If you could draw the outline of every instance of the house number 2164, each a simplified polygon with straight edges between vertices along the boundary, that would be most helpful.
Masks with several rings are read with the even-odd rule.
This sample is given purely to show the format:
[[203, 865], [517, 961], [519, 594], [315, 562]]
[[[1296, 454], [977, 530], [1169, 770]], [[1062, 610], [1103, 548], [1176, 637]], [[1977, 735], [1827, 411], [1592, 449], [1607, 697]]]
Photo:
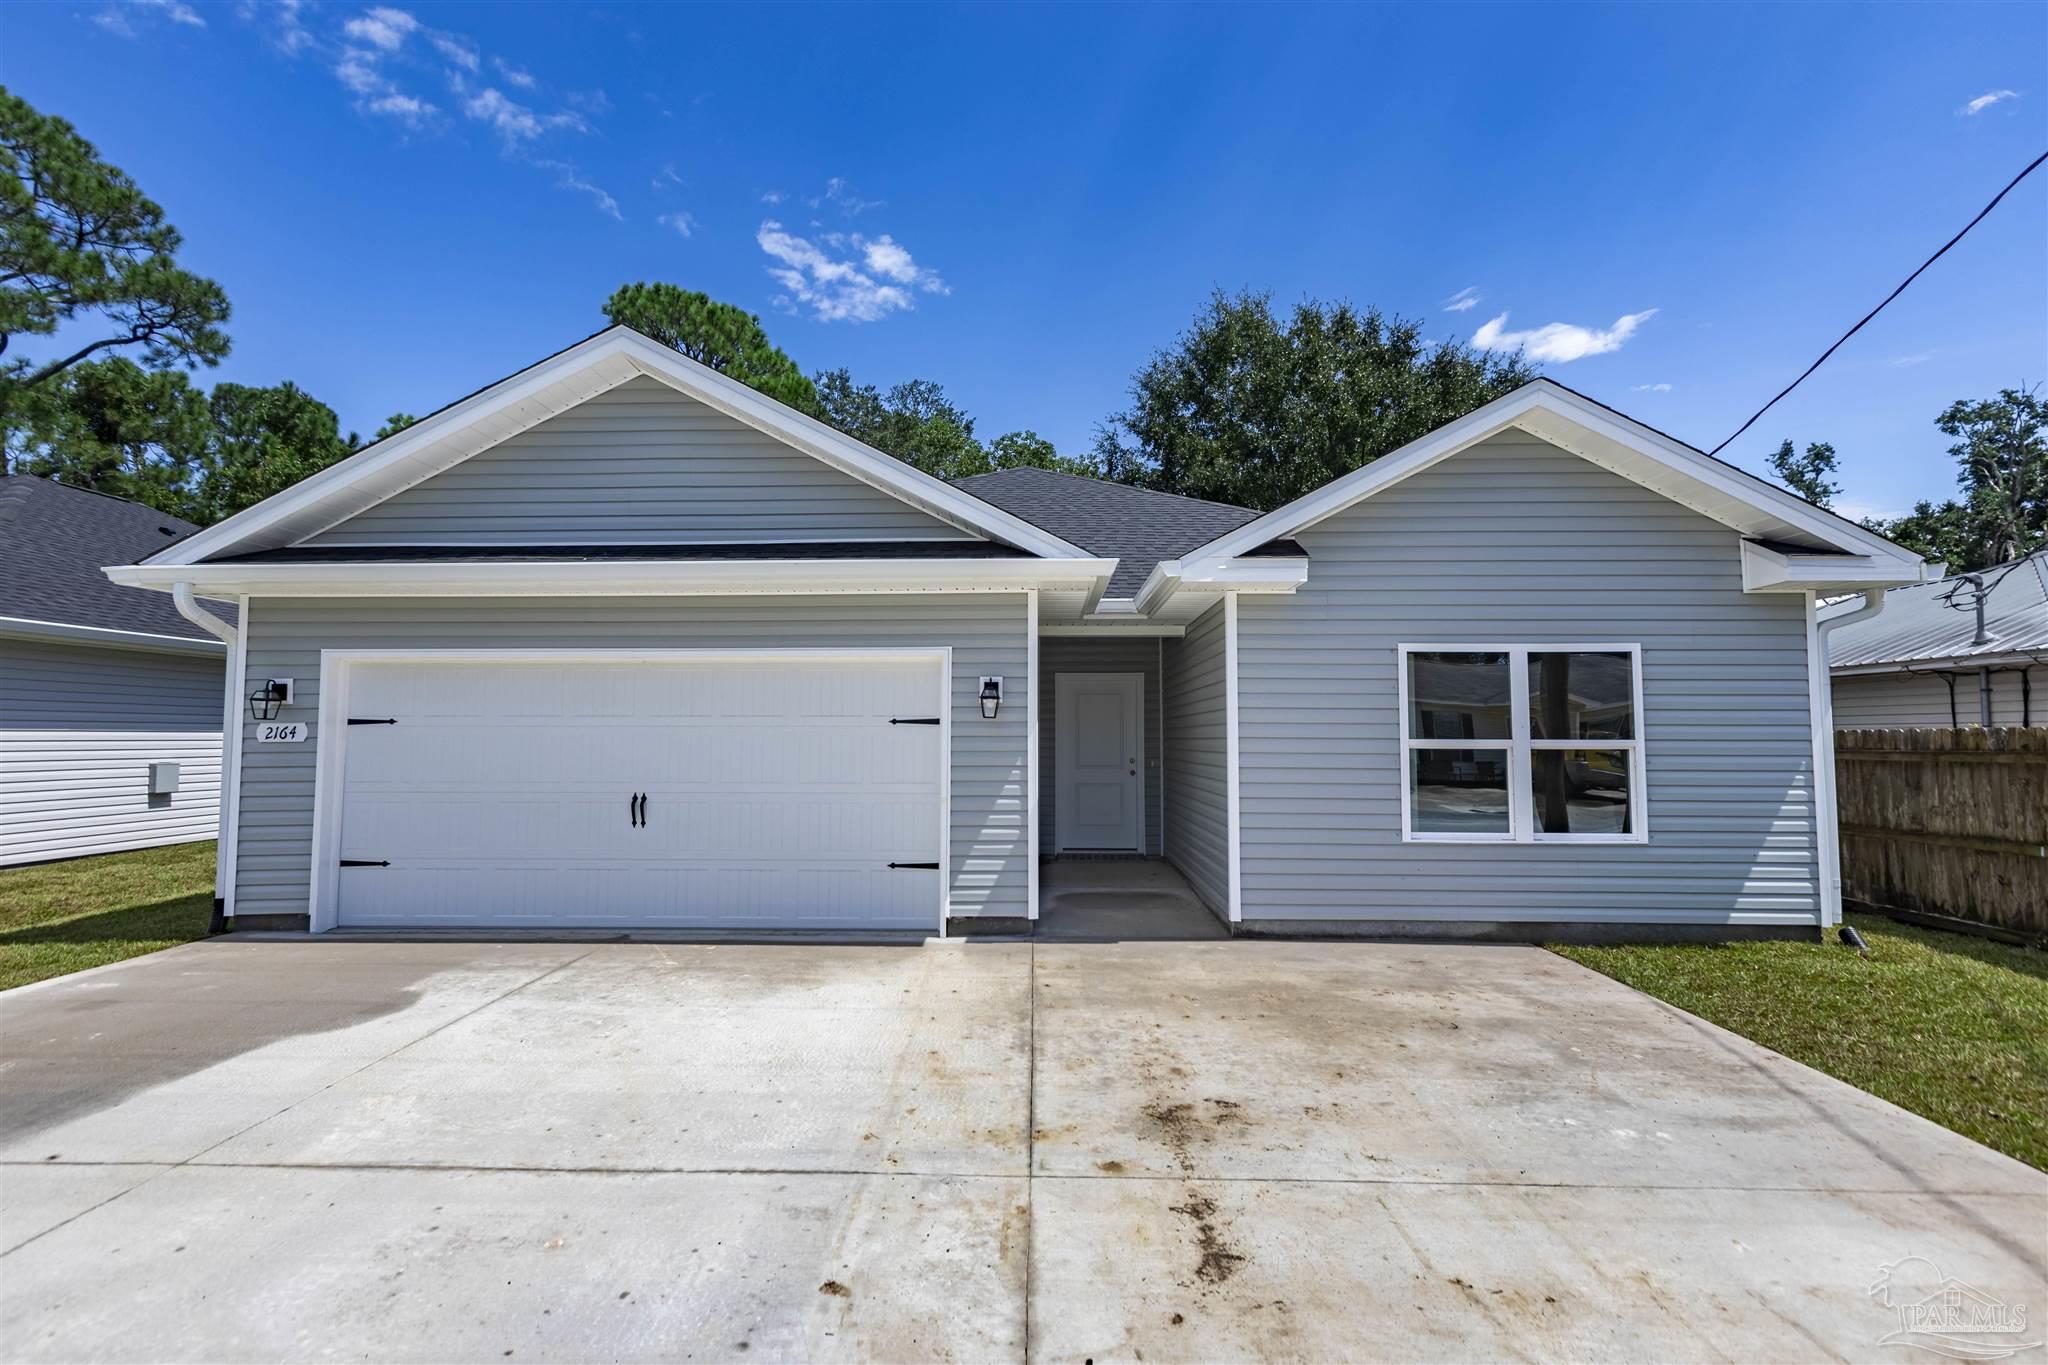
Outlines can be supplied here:
[[301, 743], [306, 737], [306, 728], [303, 722], [260, 722], [257, 727], [257, 738], [259, 742], [270, 743]]

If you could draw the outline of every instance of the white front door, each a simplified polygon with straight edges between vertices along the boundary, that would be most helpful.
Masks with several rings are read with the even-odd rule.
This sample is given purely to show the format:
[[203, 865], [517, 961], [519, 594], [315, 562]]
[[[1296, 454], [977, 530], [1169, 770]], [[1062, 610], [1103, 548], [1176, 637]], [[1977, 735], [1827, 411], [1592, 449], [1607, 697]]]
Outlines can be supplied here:
[[1056, 843], [1060, 850], [1143, 851], [1143, 675], [1132, 673], [1059, 673], [1055, 680]]
[[940, 792], [944, 726], [928, 723], [940, 713], [941, 669], [935, 658], [789, 656], [693, 659], [685, 653], [662, 659], [453, 658], [352, 662], [347, 669], [335, 917], [342, 926], [454, 926], [934, 928], [942, 905]]

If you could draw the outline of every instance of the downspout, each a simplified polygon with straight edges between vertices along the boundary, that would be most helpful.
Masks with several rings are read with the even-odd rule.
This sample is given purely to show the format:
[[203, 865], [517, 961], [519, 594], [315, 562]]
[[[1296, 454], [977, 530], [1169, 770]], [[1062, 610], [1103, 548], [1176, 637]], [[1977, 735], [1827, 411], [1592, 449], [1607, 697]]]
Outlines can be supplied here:
[[1878, 588], [1862, 592], [1863, 605], [1851, 611], [1814, 623], [1811, 674], [1815, 679], [1811, 706], [1815, 723], [1814, 735], [1817, 850], [1820, 864], [1822, 929], [1839, 924], [1842, 918], [1842, 882], [1840, 864], [1840, 843], [1835, 764], [1832, 677], [1827, 646], [1835, 628], [1872, 618], [1884, 608], [1886, 589]]
[[231, 677], [237, 655], [238, 631], [200, 605], [189, 582], [176, 582], [171, 595], [176, 610], [187, 620], [223, 641], [227, 652], [223, 683], [224, 701], [220, 779], [220, 806], [217, 829], [216, 882], [209, 933], [218, 934], [225, 929], [225, 897], [231, 870], [227, 865], [232, 794], [235, 787], [230, 770], [232, 747], [228, 741], [240, 723], [239, 681]]

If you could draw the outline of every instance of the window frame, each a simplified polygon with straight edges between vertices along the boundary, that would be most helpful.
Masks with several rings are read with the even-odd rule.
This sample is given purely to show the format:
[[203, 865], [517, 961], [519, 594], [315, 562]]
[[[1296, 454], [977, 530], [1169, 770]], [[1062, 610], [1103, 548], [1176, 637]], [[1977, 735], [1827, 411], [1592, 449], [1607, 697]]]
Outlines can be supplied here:
[[[1490, 844], [1639, 845], [1648, 843], [1646, 727], [1641, 643], [1418, 643], [1397, 645], [1398, 757], [1402, 843]], [[1626, 654], [1630, 657], [1633, 713], [1633, 739], [1533, 739], [1530, 713], [1529, 656], [1554, 653]], [[1508, 660], [1511, 712], [1509, 737], [1497, 740], [1420, 738], [1412, 734], [1411, 655], [1428, 653], [1505, 654]], [[1628, 834], [1550, 833], [1537, 830], [1532, 786], [1533, 752], [1540, 750], [1619, 750], [1629, 754], [1629, 826]], [[1413, 752], [1430, 750], [1489, 750], [1507, 751], [1509, 828], [1505, 834], [1415, 830], [1413, 823]]]

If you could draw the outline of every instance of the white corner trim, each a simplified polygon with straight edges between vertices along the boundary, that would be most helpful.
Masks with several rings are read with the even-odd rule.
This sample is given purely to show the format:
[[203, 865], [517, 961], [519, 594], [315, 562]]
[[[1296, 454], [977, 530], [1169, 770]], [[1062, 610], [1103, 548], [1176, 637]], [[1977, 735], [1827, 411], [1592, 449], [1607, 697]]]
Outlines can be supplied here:
[[1237, 556], [1271, 540], [1290, 536], [1511, 426], [1589, 458], [1560, 439], [1564, 425], [1614, 444], [1692, 479], [1725, 498], [1845, 550], [1901, 565], [1917, 565], [1918, 557], [1859, 526], [1624, 417], [1548, 380], [1539, 379], [1183, 556], [1184, 561]]
[[222, 918], [234, 916], [239, 875], [239, 826], [244, 738], [242, 715], [253, 599], [241, 598], [238, 604], [238, 630], [226, 681], [221, 793], [222, 808], [217, 835], [217, 895], [222, 903]]
[[222, 656], [228, 648], [221, 640], [128, 631], [111, 628], [43, 621], [31, 618], [0, 617], [0, 637], [44, 640], [150, 652], [199, 654]]
[[1824, 929], [1841, 923], [1843, 893], [1841, 873], [1839, 819], [1835, 764], [1832, 677], [1827, 663], [1829, 638], [1836, 627], [1877, 616], [1885, 606], [1886, 589], [1878, 587], [1864, 593], [1862, 605], [1824, 620], [1819, 615], [1817, 594], [1808, 592], [1805, 607], [1808, 652], [1809, 718], [1813, 752], [1814, 822], [1818, 879], [1817, 896], [1820, 926]]
[[1228, 851], [1228, 913], [1231, 923], [1240, 923], [1243, 917], [1242, 861], [1239, 654], [1239, 598], [1234, 594], [1224, 597], [1226, 736]]
[[[370, 506], [574, 405], [558, 407], [534, 401], [547, 391], [588, 371], [603, 375], [577, 403], [639, 375], [654, 378], [722, 413], [962, 529], [986, 535], [1047, 558], [1088, 558], [1083, 550], [956, 487], [844, 435], [623, 326], [615, 326], [519, 372], [151, 557], [154, 564], [195, 564], [243, 546], [292, 517], [318, 515], [319, 504], [381, 474], [394, 475], [394, 485], [371, 496]], [[495, 419], [499, 427], [478, 443], [461, 443], [444, 464], [427, 458], [410, 471], [404, 466], [433, 446]], [[349, 509], [324, 524], [331, 526], [360, 509]]]
[[1038, 621], [1038, 589], [1027, 589], [1025, 624], [1027, 636], [1027, 739], [1026, 743], [1027, 779], [1027, 918], [1034, 921], [1039, 917], [1040, 895], [1040, 795], [1041, 773], [1040, 728], [1040, 631]]

